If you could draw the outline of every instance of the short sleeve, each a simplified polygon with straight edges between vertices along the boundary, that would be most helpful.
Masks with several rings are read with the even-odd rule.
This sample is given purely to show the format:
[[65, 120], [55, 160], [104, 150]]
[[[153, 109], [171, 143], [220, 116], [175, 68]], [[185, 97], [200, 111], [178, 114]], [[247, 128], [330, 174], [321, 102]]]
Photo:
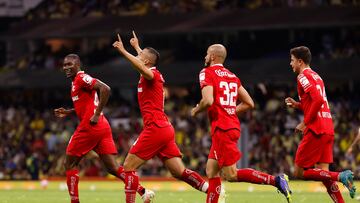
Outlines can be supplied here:
[[97, 78], [92, 78], [91, 76], [87, 74], [84, 74], [80, 76], [78, 80], [78, 84], [81, 88], [90, 89], [90, 90], [93, 89], [94, 86], [97, 80], [95, 79]]
[[153, 79], [149, 80], [148, 81], [145, 77], [144, 79], [151, 83], [153, 82], [151, 81], [157, 81], [163, 83], [165, 83], [165, 81], [162, 75], [159, 71], [155, 70], [151, 70], [153, 73]]
[[200, 87], [201, 89], [206, 86], [214, 86], [213, 80], [211, 75], [208, 70], [207, 72], [206, 69], [204, 69], [199, 73], [199, 77]]
[[308, 77], [304, 74], [299, 74], [297, 78], [299, 86], [302, 88], [305, 93], [307, 93], [311, 90], [313, 86], [311, 82]]

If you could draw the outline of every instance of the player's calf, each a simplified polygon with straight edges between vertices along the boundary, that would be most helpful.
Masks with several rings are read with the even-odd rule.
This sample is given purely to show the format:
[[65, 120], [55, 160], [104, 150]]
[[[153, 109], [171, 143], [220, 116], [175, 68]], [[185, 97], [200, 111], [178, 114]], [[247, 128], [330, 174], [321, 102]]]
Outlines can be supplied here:
[[193, 187], [194, 188], [198, 190], [206, 193], [208, 189], [209, 185], [199, 174], [189, 169], [185, 169], [182, 173], [179, 179], [187, 183]]

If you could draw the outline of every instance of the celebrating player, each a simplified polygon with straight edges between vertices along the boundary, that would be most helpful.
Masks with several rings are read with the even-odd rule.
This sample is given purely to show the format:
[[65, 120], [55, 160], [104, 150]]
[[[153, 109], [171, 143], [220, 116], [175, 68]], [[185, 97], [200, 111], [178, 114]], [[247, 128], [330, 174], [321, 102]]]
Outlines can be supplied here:
[[[75, 112], [80, 120], [80, 123], [71, 138], [67, 147], [66, 154], [65, 165], [68, 189], [72, 203], [79, 203], [78, 184], [79, 180], [78, 171], [78, 165], [80, 161], [90, 150], [94, 150], [99, 156], [110, 174], [114, 175], [124, 181], [125, 175], [123, 166], [118, 167], [115, 161], [115, 155], [117, 152], [112, 136], [112, 132], [109, 124], [102, 111], [108, 100], [110, 93], [110, 87], [99, 80], [91, 77], [80, 70], [81, 62], [79, 56], [74, 54], [69, 54], [64, 58], [63, 69], [67, 78], [72, 79], [71, 94], [74, 106], [73, 109], [58, 108], [54, 110], [55, 116], [61, 118], [65, 117]], [[140, 185], [136, 190], [142, 197], [145, 202], [149, 202], [154, 194], [151, 190], [146, 190]]]
[[336, 182], [339, 181], [343, 183], [349, 191], [352, 198], [354, 197], [356, 188], [353, 183], [353, 173], [349, 170], [341, 172], [329, 172], [329, 164], [333, 162], [334, 127], [328, 103], [322, 78], [310, 68], [311, 54], [310, 49], [304, 46], [300, 46], [290, 50], [291, 60], [290, 65], [297, 76], [297, 88], [300, 101], [298, 102], [289, 97], [285, 99], [286, 106], [299, 109], [304, 112], [304, 120], [296, 126], [296, 131], [303, 133], [303, 137], [297, 149], [295, 160], [295, 169], [294, 174], [296, 177], [308, 180], [322, 181], [334, 202], [339, 203], [343, 203], [344, 201]]
[[124, 162], [125, 176], [125, 185], [126, 203], [135, 203], [135, 194], [137, 186], [139, 182], [138, 177], [135, 171], [148, 160], [155, 156], [159, 157], [170, 171], [173, 176], [187, 183], [198, 190], [206, 192], [209, 184], [196, 172], [186, 169], [181, 159], [181, 154], [175, 142], [175, 137], [174, 128], [168, 120], [167, 116], [164, 112], [164, 90], [163, 88], [164, 80], [161, 74], [156, 68], [157, 63], [159, 59], [159, 53], [154, 49], [150, 47], [141, 49], [135, 33], [133, 30], [133, 38], [129, 41], [138, 54], [136, 58], [125, 49], [119, 34], [118, 40], [112, 44], [126, 59], [130, 61], [134, 69], [140, 73], [140, 79], [138, 85], [138, 100], [140, 109], [143, 119], [144, 128], [130, 150]]
[[[289, 188], [286, 175], [273, 176], [265, 173], [248, 168], [246, 169], [236, 169], [236, 162], [240, 159], [241, 154], [237, 146], [238, 139], [240, 138], [240, 123], [237, 115], [250, 109], [254, 108], [254, 102], [245, 89], [237, 76], [223, 66], [227, 52], [225, 47], [220, 44], [215, 44], [208, 47], [205, 59], [205, 68], [200, 72], [199, 77], [202, 95], [202, 98], [198, 105], [191, 110], [191, 115], [195, 117], [198, 113], [207, 109], [211, 124], [211, 132], [212, 142], [206, 168], [206, 172], [209, 179], [209, 186], [206, 203], [214, 203], [218, 202], [219, 194], [219, 187], [221, 187], [220, 170], [226, 180], [232, 182], [247, 182], [251, 183], [273, 185], [287, 198], [289, 203], [291, 200], [291, 192]], [[236, 104], [240, 101], [240, 104]]]

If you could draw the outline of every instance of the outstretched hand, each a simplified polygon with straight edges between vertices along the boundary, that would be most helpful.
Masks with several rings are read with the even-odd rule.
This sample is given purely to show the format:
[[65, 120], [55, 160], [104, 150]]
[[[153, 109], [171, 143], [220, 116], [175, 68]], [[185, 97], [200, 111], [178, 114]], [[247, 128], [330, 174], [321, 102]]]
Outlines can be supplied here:
[[119, 34], [117, 34], [118, 40], [117, 42], [116, 40], [113, 44], [113, 47], [117, 48], [119, 52], [123, 52], [125, 49], [121, 38]]
[[70, 111], [62, 107], [60, 108], [54, 109], [54, 113], [56, 117], [61, 118], [65, 117], [71, 113]]
[[297, 108], [297, 103], [293, 98], [287, 97], [285, 100], [286, 105], [292, 108]]

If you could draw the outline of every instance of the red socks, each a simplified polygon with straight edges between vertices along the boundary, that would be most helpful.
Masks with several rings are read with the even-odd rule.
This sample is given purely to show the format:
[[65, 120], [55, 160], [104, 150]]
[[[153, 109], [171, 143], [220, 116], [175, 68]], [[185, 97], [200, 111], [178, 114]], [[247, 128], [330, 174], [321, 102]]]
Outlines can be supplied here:
[[332, 199], [334, 203], [345, 203], [344, 199], [343, 198], [336, 182], [335, 181], [327, 180], [328, 181], [323, 181], [323, 183], [327, 189], [327, 191], [329, 195]]
[[66, 172], [67, 184], [70, 197], [71, 201], [71, 203], [79, 203], [78, 183], [79, 181], [78, 170], [76, 169], [72, 169], [74, 170], [67, 170]]
[[220, 195], [221, 189], [221, 181], [220, 177], [216, 177], [214, 178], [210, 178], [209, 181], [209, 187], [208, 189], [206, 203], [217, 203]]
[[338, 181], [339, 172], [332, 172], [320, 169], [308, 169], [303, 172], [303, 176], [305, 180], [325, 181], [331, 180], [334, 181]]
[[[118, 169], [118, 176], [116, 177], [120, 178], [125, 184], [125, 174], [123, 166], [120, 166]], [[141, 197], [145, 192], [145, 188], [139, 184], [137, 190], [138, 193]]]
[[125, 174], [125, 187], [126, 203], [135, 203], [136, 197], [136, 193], [139, 183], [139, 181], [138, 176], [137, 176], [135, 171], [126, 171]]
[[187, 183], [193, 187], [194, 188], [198, 190], [206, 193], [208, 188], [209, 187], [207, 182], [197, 173], [189, 169], [185, 169], [182, 174], [181, 179], [183, 181]]
[[239, 182], [245, 182], [258, 184], [262, 184], [271, 185], [275, 186], [275, 176], [270, 175], [250, 168], [246, 168], [244, 169], [239, 169], [237, 172], [238, 183]]

